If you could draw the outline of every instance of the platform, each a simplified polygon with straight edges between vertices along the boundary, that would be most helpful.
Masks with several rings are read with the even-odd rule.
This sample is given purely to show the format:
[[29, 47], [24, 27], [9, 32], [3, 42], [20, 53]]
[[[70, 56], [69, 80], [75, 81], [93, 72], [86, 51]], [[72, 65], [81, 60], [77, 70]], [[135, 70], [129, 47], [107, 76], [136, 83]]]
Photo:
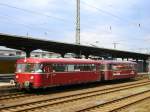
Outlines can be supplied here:
[[2, 82], [0, 82], [0, 88], [6, 87], [15, 86], [15, 84], [8, 83]]
[[3, 76], [11, 77], [15, 75], [16, 74], [0, 74], [0, 77], [5, 77]]
[[0, 88], [7, 87], [14, 86], [14, 80], [13, 82], [14, 76], [14, 74], [0, 74]]
[[13, 74], [0, 74], [0, 84], [2, 82], [9, 83], [11, 81], [9, 80], [14, 80], [15, 75]]

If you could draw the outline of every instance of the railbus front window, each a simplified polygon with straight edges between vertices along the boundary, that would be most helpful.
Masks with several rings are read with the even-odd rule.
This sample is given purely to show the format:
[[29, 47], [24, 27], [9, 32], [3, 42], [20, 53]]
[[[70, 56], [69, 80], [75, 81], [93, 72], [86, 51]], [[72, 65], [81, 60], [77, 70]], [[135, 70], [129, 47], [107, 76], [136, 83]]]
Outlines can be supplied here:
[[42, 73], [43, 72], [42, 69], [42, 64], [26, 63], [24, 64], [17, 64], [16, 72], [21, 73], [25, 72], [28, 73]]

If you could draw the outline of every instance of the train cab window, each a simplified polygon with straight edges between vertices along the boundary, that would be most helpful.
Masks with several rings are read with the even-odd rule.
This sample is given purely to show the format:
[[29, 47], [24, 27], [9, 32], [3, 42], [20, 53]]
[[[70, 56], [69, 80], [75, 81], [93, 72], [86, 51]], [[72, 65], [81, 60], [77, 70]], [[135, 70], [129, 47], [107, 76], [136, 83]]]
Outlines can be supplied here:
[[29, 63], [25, 63], [21, 64], [17, 64], [16, 68], [16, 72], [21, 73], [21, 72], [34, 73], [38, 71], [39, 72], [43, 72], [41, 71], [43, 70], [39, 71], [41, 66], [41, 64]]
[[16, 67], [16, 72], [21, 73], [22, 72], [24, 68], [22, 64], [17, 64]]

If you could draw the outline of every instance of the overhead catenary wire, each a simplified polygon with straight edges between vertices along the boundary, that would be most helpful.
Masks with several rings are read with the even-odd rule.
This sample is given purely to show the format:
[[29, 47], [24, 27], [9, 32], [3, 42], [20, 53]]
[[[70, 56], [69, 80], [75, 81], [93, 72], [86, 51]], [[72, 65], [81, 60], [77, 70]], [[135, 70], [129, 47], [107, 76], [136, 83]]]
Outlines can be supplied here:
[[[149, 32], [150, 31], [139, 23], [132, 22], [126, 19], [112, 13], [105, 10], [101, 9], [97, 7], [87, 3], [83, 1], [81, 2], [82, 4], [95, 9], [100, 13], [102, 13], [108, 15], [121, 21], [125, 21], [127, 23], [131, 24], [131, 25], [136, 27], [140, 30], [146, 31], [148, 34]], [[131, 39], [135, 41], [135, 40], [138, 41], [145, 41], [145, 40], [137, 38], [129, 38]], [[110, 26], [110, 30], [112, 30], [112, 26]], [[134, 45], [133, 48], [135, 47]]]
[[[117, 15], [116, 15], [105, 10], [99, 8], [93, 5], [87, 3], [83, 1], [81, 1], [81, 3], [88, 6], [89, 7], [94, 8], [101, 13], [103, 13], [118, 19], [122, 21], [125, 21], [133, 25], [143, 29], [149, 31], [148, 29], [143, 27], [140, 23], [134, 23]], [[3, 3], [0, 3], [1, 6], [3, 6], [7, 7], [12, 8], [26, 12], [31, 13], [38, 15], [40, 15], [55, 19], [56, 20], [67, 22], [68, 22], [68, 20], [58, 17], [51, 15], [36, 11], [26, 9], [17, 7], [15, 6]]]
[[[54, 32], [58, 31], [58, 29], [56, 30], [47, 28], [46, 29], [44, 24], [44, 27], [41, 23], [39, 27], [39, 23], [38, 25], [37, 23], [35, 28], [35, 24], [31, 24], [31, 22], [29, 25], [22, 21], [20, 21], [17, 19], [16, 19], [12, 16], [4, 14], [1, 14], [1, 18], [0, 19], [4, 18], [4, 17], [8, 20], [6, 21], [11, 21], [16, 23], [17, 24], [22, 25], [27, 28], [30, 29], [35, 29], [33, 30], [38, 29], [45, 30], [45, 32], [50, 32], [54, 31]], [[18, 9], [20, 10], [20, 8], [15, 7], [11, 6], [8, 5], [9, 8], [13, 8]], [[30, 14], [32, 11], [24, 9], [21, 9], [21, 10], [29, 12]], [[4, 6], [3, 5], [5, 4], [2, 3], [0, 3], [0, 5]], [[66, 29], [72, 30], [72, 28], [68, 28]], [[38, 12], [33, 12], [36, 14], [38, 14]], [[7, 4], [4, 5], [8, 6], [7, 5]], [[47, 16], [49, 17], [48, 14]]]
[[113, 17], [118, 19], [119, 20], [129, 22], [133, 24], [134, 25], [139, 26], [139, 23], [134, 23], [129, 21], [125, 19], [120, 17], [120, 16], [114, 14], [105, 10], [101, 9], [100, 8], [95, 6], [82, 1], [81, 3], [87, 6], [95, 9], [99, 12], [105, 14], [106, 14]]
[[[1, 6], [3, 6], [7, 7], [12, 8], [26, 12], [31, 13], [38, 15], [41, 15], [47, 17], [52, 18], [56, 20], [61, 21], [68, 23], [69, 22], [65, 19], [64, 19], [57, 17], [55, 19], [55, 16], [47, 14], [42, 13], [37, 11], [33, 11], [28, 9], [21, 8], [14, 6], [2, 3], [0, 3]], [[92, 5], [84, 2], [82, 0], [81, 3], [86, 4], [88, 4], [89, 7], [95, 8], [98, 12], [103, 13], [118, 19], [118, 20], [125, 21], [132, 24], [133, 25], [141, 29], [143, 29], [145, 28], [141, 25], [143, 24], [138, 23], [134, 23], [121, 17], [117, 15], [113, 14], [112, 13], [99, 8]], [[34, 27], [29, 25], [29, 26], [24, 23], [20, 23], [25, 25], [22, 25], [30, 29], [36, 29]], [[39, 29], [41, 29], [46, 30], [46, 33], [48, 29], [48, 33], [49, 31], [49, 29], [43, 28], [44, 27], [39, 27]], [[109, 29], [114, 29], [112, 27], [113, 27], [112, 25], [111, 28]], [[11, 19], [8, 20], [11, 21]]]
[[26, 9], [17, 7], [15, 6], [3, 3], [0, 3], [1, 6], [3, 6], [7, 7], [12, 8], [26, 12], [34, 14], [39, 15], [45, 16], [49, 18], [53, 18], [53, 19], [65, 22], [67, 22], [69, 21], [62, 18], [54, 16], [40, 12]]
[[[0, 6], [3, 6], [15, 9], [20, 10], [25, 12], [34, 14], [39, 15], [40, 15], [50, 18], [57, 20], [62, 21], [66, 23], [71, 22], [71, 21], [58, 17], [53, 16], [48, 14], [45, 14], [41, 12], [34, 11], [27, 9], [21, 8], [7, 4], [3, 3], [0, 3]], [[84, 24], [83, 23], [83, 25], [84, 25]]]
[[[52, 18], [53, 19], [58, 21], [60, 21], [66, 24], [64, 26], [68, 26], [69, 25], [69, 26], [72, 26], [72, 25], [69, 25], [69, 23], [71, 23], [71, 21], [70, 22], [68, 20], [58, 17], [40, 12], [37, 11], [33, 11], [34, 10], [24, 9], [24, 8], [16, 7], [17, 6], [9, 5], [10, 4], [0, 3], [0, 6], [4, 6], [5, 7], [16, 9], [24, 12], [31, 13], [39, 16], [40, 15], [40, 16], [44, 16], [44, 17]], [[73, 28], [67, 28], [67, 30], [71, 30], [72, 32]], [[47, 28], [45, 28], [42, 26], [41, 29], [46, 29], [47, 30]], [[36, 25], [34, 25], [32, 27]], [[9, 17], [12, 18], [12, 17]], [[39, 27], [39, 25], [38, 26]], [[41, 24], [42, 25], [42, 24]], [[45, 26], [45, 25], [44, 25]]]
[[[26, 23], [16, 21], [16, 19], [10, 18], [11, 17], [4, 15], [6, 16], [2, 15], [4, 16], [0, 15], [0, 19], [3, 20], [1, 19], [6, 20], [10, 22], [14, 22], [16, 24], [21, 25], [29, 29], [33, 29], [31, 30], [35, 29], [33, 30], [38, 29], [46, 31], [51, 32], [53, 32], [49, 29], [48, 29], [40, 27], [35, 27], [30, 25], [24, 24]], [[54, 31], [54, 30], [53, 29], [53, 31]]]
[[[45, 14], [41, 12], [31, 10], [17, 7], [15, 6], [3, 3], [0, 3], [1, 6], [3, 6], [7, 7], [12, 8], [26, 12], [38, 15], [40, 15], [50, 18], [61, 21], [66, 22], [68, 23], [69, 21], [65, 19], [58, 17], [53, 16], [48, 14]], [[125, 19], [118, 16], [109, 12], [94, 6], [82, 1], [81, 2], [81, 3], [86, 5], [92, 8], [94, 8], [98, 10], [100, 12], [111, 16], [117, 18], [117, 19], [127, 21], [131, 23], [129, 20], [125, 20]], [[137, 23], [132, 23], [133, 24], [141, 28], [143, 28], [143, 26], [142, 25], [138, 23], [136, 24]]]
[[93, 5], [86, 3], [88, 2], [81, 1], [81, 3], [87, 6], [95, 9], [100, 13], [102, 13], [108, 15], [121, 21], [124, 21], [132, 25], [132, 26], [136, 26], [136, 27], [141, 29], [149, 33], [149, 29], [145, 28], [147, 27], [142, 26], [142, 24], [140, 23], [136, 23], [128, 20], [117, 15], [102, 9]]
[[[30, 10], [28, 9], [21, 8], [11, 5], [3, 3], [0, 3], [1, 6], [3, 6], [15, 9], [19, 10], [30, 13], [38, 15], [40, 15], [51, 18], [56, 19], [60, 21], [66, 22], [70, 22], [69, 21], [61, 18], [50, 15], [39, 12]], [[86, 25], [84, 24], [80, 23], [83, 25]], [[88, 27], [89, 27], [89, 26], [88, 25]]]
[[[29, 34], [29, 31], [32, 30], [42, 30], [41, 33], [45, 35], [45, 31], [46, 33], [46, 35], [50, 33], [53, 33], [54, 31], [58, 33], [59, 32], [57, 29], [57, 31], [53, 29], [48, 29], [41, 27], [35, 27], [32, 25], [24, 24], [26, 23], [15, 21], [17, 20], [13, 18], [9, 18], [11, 17], [4, 15], [6, 16], [1, 16], [0, 14], [0, 20], [3, 20], [3, 22], [8, 23], [8, 21], [10, 25], [11, 24], [15, 23], [17, 25], [21, 25], [21, 26], [26, 28], [27, 29], [29, 30], [25, 32], [25, 35]], [[31, 31], [30, 34], [31, 35], [32, 35]]]

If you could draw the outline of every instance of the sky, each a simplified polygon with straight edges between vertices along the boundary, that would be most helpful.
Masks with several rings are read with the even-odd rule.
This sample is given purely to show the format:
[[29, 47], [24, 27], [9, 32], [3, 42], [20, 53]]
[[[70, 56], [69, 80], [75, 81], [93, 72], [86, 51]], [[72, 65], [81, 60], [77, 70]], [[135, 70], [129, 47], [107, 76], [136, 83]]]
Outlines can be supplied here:
[[[116, 49], [121, 50], [131, 51], [145, 53], [150, 53], [150, 12], [149, 14], [150, 6], [150, 0], [80, 0], [80, 8], [81, 14], [80, 12], [81, 24], [81, 41], [80, 39], [81, 44], [86, 45], [101, 47], [107, 48], [114, 49], [114, 43], [116, 43]], [[12, 34], [13, 35], [30, 36], [36, 38], [45, 39], [54, 41], [71, 43], [75, 43], [76, 11], [76, 0], [12, 0], [0, 0], [0, 33]]]

